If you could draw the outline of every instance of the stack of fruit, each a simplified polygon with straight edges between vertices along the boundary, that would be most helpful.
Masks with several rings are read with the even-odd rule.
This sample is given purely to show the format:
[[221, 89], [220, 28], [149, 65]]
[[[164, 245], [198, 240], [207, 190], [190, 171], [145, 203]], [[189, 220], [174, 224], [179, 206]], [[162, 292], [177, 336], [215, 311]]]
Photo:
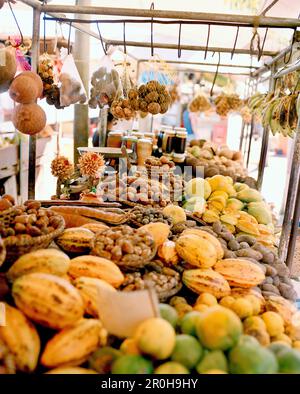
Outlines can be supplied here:
[[[225, 176], [229, 176], [235, 180], [239, 177], [245, 178], [247, 175], [247, 171], [243, 168], [241, 152], [236, 151], [232, 151], [225, 145], [219, 147], [212, 143], [201, 140], [192, 140], [188, 149], [188, 155], [186, 160], [186, 164], [191, 166], [196, 170], [197, 167], [203, 167], [205, 177], [209, 177], [220, 174]], [[255, 186], [255, 182], [251, 181], [253, 183], [249, 186]], [[251, 178], [245, 180], [249, 182]]]
[[260, 192], [242, 183], [234, 183], [231, 177], [219, 175], [212, 176], [214, 177], [204, 179], [200, 178], [194, 178], [186, 184], [185, 191], [187, 199], [184, 208], [193, 211], [195, 215], [201, 217], [205, 222], [210, 224], [219, 221], [226, 226], [231, 233], [239, 235], [250, 235], [255, 237], [266, 246], [273, 246], [275, 241], [273, 219], [271, 211], [268, 205], [264, 202]]

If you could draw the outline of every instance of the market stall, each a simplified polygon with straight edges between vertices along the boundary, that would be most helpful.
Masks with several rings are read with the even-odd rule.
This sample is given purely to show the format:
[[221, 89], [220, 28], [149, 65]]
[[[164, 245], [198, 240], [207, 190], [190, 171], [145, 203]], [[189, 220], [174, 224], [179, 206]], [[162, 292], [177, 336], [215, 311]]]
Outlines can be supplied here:
[[[299, 19], [266, 17], [267, 7], [258, 17], [250, 16], [155, 10], [153, 6], [148, 10], [83, 6], [58, 6], [31, 0], [21, 0], [33, 8], [33, 27], [31, 69], [16, 75], [16, 70], [6, 77], [7, 88], [15, 104], [13, 122], [18, 131], [29, 135], [29, 200], [19, 205], [11, 195], [3, 195], [0, 201], [0, 299], [5, 305], [6, 325], [0, 326], [0, 367], [5, 373], [30, 372], [58, 374], [69, 373], [101, 374], [108, 373], [206, 374], [223, 373], [241, 374], [300, 373], [300, 341], [299, 318], [296, 305], [297, 295], [290, 274], [299, 219], [299, 165], [298, 74], [291, 74], [298, 66], [282, 66], [281, 60], [293, 62], [298, 49], [296, 29], [300, 26]], [[49, 165], [57, 183], [56, 194], [46, 201], [35, 201], [36, 134], [45, 126], [46, 114], [39, 104], [41, 96], [58, 109], [74, 104], [100, 110], [99, 139], [105, 143], [97, 147], [75, 146], [79, 153], [78, 164], [59, 154]], [[188, 104], [189, 113], [214, 112], [224, 118], [231, 113], [239, 113], [243, 118], [239, 150], [196, 138], [189, 141], [186, 127], [161, 126], [157, 133], [153, 132], [153, 118], [167, 113], [179, 94], [171, 75], [186, 72], [182, 64], [210, 73], [209, 66], [215, 66], [210, 82], [210, 94], [200, 89]], [[289, 196], [282, 228], [260, 192], [268, 149], [269, 132], [295, 137], [293, 165], [290, 176]], [[90, 92], [86, 91], [70, 51], [71, 27], [99, 39], [104, 53], [100, 66], [92, 75]], [[57, 22], [69, 24], [68, 50], [60, 65], [55, 65], [47, 53], [39, 54], [41, 14], [45, 23]], [[250, 75], [243, 99], [231, 88], [216, 88], [223, 66], [220, 53], [251, 55], [251, 64], [231, 63], [233, 75]], [[151, 133], [138, 130], [106, 132], [107, 110], [117, 119], [126, 121], [151, 116], [152, 122]], [[154, 55], [155, 48], [170, 50], [180, 59], [183, 51], [217, 52], [219, 62], [202, 64], [196, 61], [166, 60]], [[280, 53], [264, 49], [268, 29], [294, 29], [292, 44]], [[250, 176], [248, 171], [255, 121], [262, 122], [264, 129], [257, 180]], [[210, 46], [210, 27], [237, 28], [232, 48]], [[206, 26], [207, 30], [206, 46], [182, 44], [181, 30], [186, 25]], [[156, 43], [152, 27], [157, 24], [175, 25], [178, 29], [178, 43]], [[132, 41], [127, 37], [130, 24], [149, 24], [151, 31], [150, 42]], [[122, 24], [123, 40], [108, 39], [100, 34], [103, 24]], [[251, 28], [251, 49], [237, 47], [239, 30]], [[122, 47], [124, 58], [119, 72], [111, 59], [111, 47]], [[149, 62], [128, 52], [128, 48], [150, 48], [152, 57]], [[134, 84], [128, 72], [128, 56], [137, 61], [137, 77]], [[266, 71], [270, 89], [264, 94], [257, 91]], [[143, 62], [151, 69], [144, 83], [138, 83]], [[260, 46], [258, 28], [265, 28], [265, 34]], [[5, 54], [13, 62], [12, 48], [4, 48]], [[254, 57], [264, 58], [265, 66], [253, 62]], [[88, 108], [74, 113], [82, 120]], [[83, 123], [75, 129], [78, 134], [85, 127]], [[97, 19], [88, 19], [80, 16], [95, 15]], [[284, 74], [290, 75], [282, 82]]]

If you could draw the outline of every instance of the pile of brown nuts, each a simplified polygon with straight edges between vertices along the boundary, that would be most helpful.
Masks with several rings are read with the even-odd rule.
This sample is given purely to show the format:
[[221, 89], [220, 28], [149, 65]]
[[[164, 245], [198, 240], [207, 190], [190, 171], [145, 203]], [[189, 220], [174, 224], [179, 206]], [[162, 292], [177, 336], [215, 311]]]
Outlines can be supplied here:
[[145, 160], [145, 163], [146, 167], [155, 167], [159, 167], [159, 170], [162, 171], [166, 171], [166, 172], [175, 167], [175, 163], [171, 160], [165, 156], [162, 156], [159, 158], [152, 156], [151, 156]]
[[154, 256], [156, 252], [156, 248], [154, 240], [151, 234], [142, 229], [134, 229], [126, 225], [123, 225], [112, 228], [110, 228], [96, 235], [93, 247], [91, 254], [111, 260], [122, 268], [130, 270], [145, 266]]
[[150, 207], [148, 208], [141, 207], [137, 206], [130, 211], [130, 216], [131, 220], [132, 220], [139, 223], [140, 225], [144, 225], [155, 222], [160, 222], [168, 224], [170, 227], [172, 224], [172, 218], [163, 214], [163, 212], [159, 209]]
[[14, 206], [13, 218], [8, 227], [4, 222], [0, 222], [0, 235], [4, 238], [11, 236], [16, 236], [27, 235], [34, 237], [48, 234], [52, 232], [59, 226], [61, 222], [61, 218], [51, 211], [41, 207], [40, 202], [36, 201], [32, 201], [28, 200], [24, 205]]

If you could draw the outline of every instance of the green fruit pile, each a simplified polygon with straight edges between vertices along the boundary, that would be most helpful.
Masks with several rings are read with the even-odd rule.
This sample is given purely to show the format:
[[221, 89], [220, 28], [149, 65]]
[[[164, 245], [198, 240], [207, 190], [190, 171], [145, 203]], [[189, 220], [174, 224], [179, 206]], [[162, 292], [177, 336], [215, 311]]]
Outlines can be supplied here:
[[125, 374], [188, 374], [192, 373], [207, 374], [253, 374], [300, 373], [300, 351], [283, 343], [273, 343], [267, 347], [260, 344], [256, 338], [243, 334], [243, 326], [238, 316], [231, 310], [219, 305], [210, 306], [202, 312], [194, 311], [186, 313], [183, 317], [179, 318], [176, 309], [170, 305], [160, 304], [159, 308], [161, 317], [151, 318], [144, 321], [138, 326], [133, 336], [124, 340], [118, 350], [111, 347], [100, 348], [90, 357], [89, 367], [100, 373]]

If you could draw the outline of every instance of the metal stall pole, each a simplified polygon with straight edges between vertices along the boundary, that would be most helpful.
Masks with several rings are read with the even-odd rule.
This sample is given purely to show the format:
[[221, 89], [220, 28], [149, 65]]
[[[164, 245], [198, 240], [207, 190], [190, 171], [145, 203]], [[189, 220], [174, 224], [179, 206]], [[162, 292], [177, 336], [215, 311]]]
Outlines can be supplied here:
[[298, 234], [300, 215], [300, 178], [298, 182], [298, 190], [296, 196], [296, 200], [295, 207], [293, 215], [293, 220], [291, 228], [291, 232], [288, 247], [287, 255], [286, 259], [286, 263], [290, 270], [292, 270], [293, 261], [294, 259], [294, 255], [296, 244]]
[[[36, 135], [29, 136], [29, 153], [28, 184], [28, 199], [35, 199], [35, 193], [36, 171]], [[33, 33], [32, 37], [31, 60], [31, 67], [34, 72], [37, 72], [39, 54], [40, 36], [40, 17], [41, 13], [39, 9], [33, 8]]]
[[[73, 146], [74, 163], [77, 163], [79, 155], [77, 148], [81, 146], [88, 146], [89, 128], [89, 122], [88, 105], [76, 104], [74, 106], [74, 117], [73, 134], [74, 148]], [[86, 92], [88, 92], [89, 86], [89, 46], [90, 44], [88, 35], [76, 30], [75, 36], [74, 55], [76, 63], [79, 73], [84, 85]], [[90, 5], [90, 0], [76, 0], [76, 7], [85, 6]]]
[[300, 172], [300, 119], [299, 117], [297, 127], [295, 133], [296, 134], [295, 139], [291, 170], [288, 189], [287, 198], [284, 217], [279, 247], [279, 257], [285, 261], [287, 254], [288, 245], [292, 227], [292, 222], [294, 211], [295, 204], [297, 199], [297, 195], [298, 187]]
[[[250, 157], [252, 142], [253, 135], [255, 123], [254, 121], [255, 119], [254, 115], [252, 115], [251, 120], [250, 131], [249, 140], [249, 144], [248, 148], [246, 165], [248, 170], [249, 165]], [[252, 96], [257, 90], [258, 82], [258, 78], [256, 78], [253, 82], [253, 88], [251, 94]]]
[[[258, 169], [258, 173], [257, 184], [258, 190], [261, 190], [262, 186], [265, 168], [266, 167], [267, 157], [269, 142], [269, 126], [265, 127], [264, 126], [263, 132], [261, 149], [260, 158]], [[275, 80], [274, 75], [276, 67], [276, 63], [273, 63], [271, 67], [271, 76], [269, 80], [269, 92], [273, 92], [275, 87]]]

